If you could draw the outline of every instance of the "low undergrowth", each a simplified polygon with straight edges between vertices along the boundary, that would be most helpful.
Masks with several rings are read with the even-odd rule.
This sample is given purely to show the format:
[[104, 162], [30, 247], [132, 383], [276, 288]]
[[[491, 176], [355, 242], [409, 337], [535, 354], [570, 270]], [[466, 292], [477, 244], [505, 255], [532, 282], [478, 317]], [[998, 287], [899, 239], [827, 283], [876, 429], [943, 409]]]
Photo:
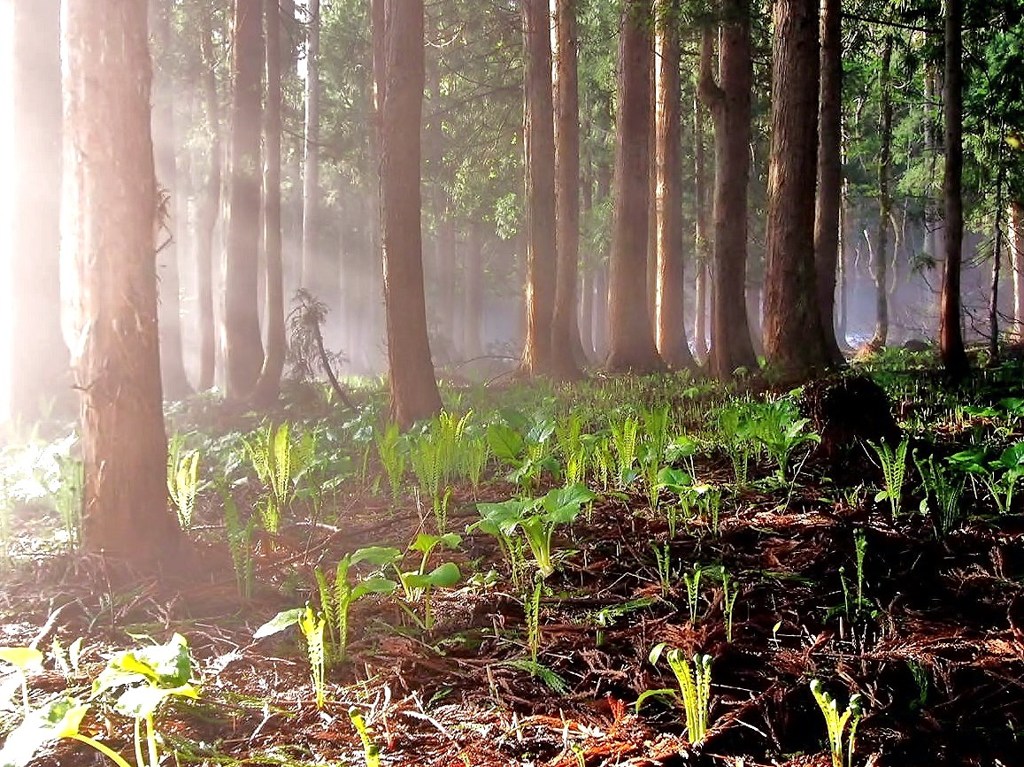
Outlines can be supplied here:
[[[201, 401], [173, 416], [177, 434], [167, 485], [197, 553], [188, 584], [136, 580], [76, 551], [72, 440], [8, 449], [2, 491], [7, 577], [0, 601], [0, 665], [10, 671], [0, 695], [0, 729], [22, 733], [45, 718], [54, 727], [36, 746], [44, 763], [84, 759], [89, 738], [130, 763], [261, 764], [505, 765], [724, 764], [916, 765], [1013, 764], [1024, 726], [1024, 546], [1020, 492], [1024, 435], [1017, 365], [987, 371], [961, 391], [940, 386], [930, 370], [882, 362], [867, 370], [889, 395], [902, 432], [897, 441], [858, 440], [837, 464], [802, 394], [752, 385], [737, 390], [680, 376], [596, 381], [566, 389], [545, 385], [446, 392], [446, 414], [404, 435], [379, 423], [380, 393], [358, 392], [359, 414], [287, 407], [267, 420], [219, 414]], [[158, 674], [115, 686], [96, 681], [130, 648], [183, 647], [190, 653], [170, 685]], [[138, 687], [146, 697], [149, 709], [125, 705], [123, 694]], [[52, 737], [71, 711], [77, 736]]]

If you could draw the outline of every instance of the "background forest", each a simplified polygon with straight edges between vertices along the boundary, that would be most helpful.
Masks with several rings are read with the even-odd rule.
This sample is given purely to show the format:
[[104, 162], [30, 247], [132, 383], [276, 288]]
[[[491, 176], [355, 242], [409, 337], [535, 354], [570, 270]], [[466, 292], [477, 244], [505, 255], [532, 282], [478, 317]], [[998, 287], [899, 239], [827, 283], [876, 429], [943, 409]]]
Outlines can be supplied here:
[[[262, 344], [225, 321], [226, 274], [261, 293], [243, 300], [260, 312], [264, 335], [284, 321], [266, 308], [265, 234], [250, 245], [262, 254], [226, 264], [229, 168], [237, 77], [253, 83], [244, 123], [263, 126], [262, 150], [254, 144], [252, 161], [262, 165], [280, 134], [280, 224], [285, 316], [297, 288], [304, 287], [327, 309], [323, 340], [344, 374], [375, 375], [385, 370], [386, 351], [380, 263], [371, 4], [357, 0], [281, 4], [276, 44], [281, 90], [267, 91], [263, 24], [243, 57], [234, 56], [230, 3], [181, 1], [153, 8], [150, 38], [154, 62], [153, 129], [162, 215], [158, 261], [164, 389], [168, 399], [211, 387], [228, 390], [224, 345], [244, 343], [259, 357]], [[745, 297], [754, 351], [762, 352], [762, 306], [766, 289], [772, 69], [771, 8], [742, 2], [720, 7], [681, 2], [658, 5], [673, 62], [678, 44], [680, 83], [651, 88], [650, 137], [641, 163], [650, 163], [648, 292], [655, 331], [662, 315], [672, 335], [659, 341], [666, 361], [676, 365], [681, 330], [698, 362], [714, 347], [715, 285], [721, 280], [728, 304]], [[520, 358], [527, 333], [526, 285], [532, 279], [555, 283], [545, 266], [531, 279], [522, 92], [528, 59], [517, 3], [455, 1], [426, 3], [424, 100], [421, 120], [423, 248], [427, 321], [434, 364], [454, 376], [485, 377], [497, 357]], [[842, 3], [841, 40], [842, 83], [828, 98], [841, 98], [841, 168], [841, 257], [836, 261], [835, 330], [844, 348], [936, 338], [944, 240], [944, 27], [938, 3]], [[1021, 8], [1015, 2], [971, 2], [963, 9], [964, 263], [962, 292], [966, 335], [982, 340], [1000, 328], [1013, 334], [1021, 311], [1020, 238]], [[33, 59], [18, 58], [12, 83], [18, 143], [5, 141], [21, 168], [12, 218], [35, 258], [16, 246], [9, 285], [36, 284], [34, 291], [14, 290], [8, 305], [13, 329], [4, 367], [18, 370], [13, 410], [30, 416], [40, 398], [62, 391], [55, 291], [59, 124], [56, 3], [13, 3], [21, 22], [14, 51], [30, 51]], [[577, 362], [600, 366], [608, 359], [615, 144], [621, 95], [617, 95], [621, 9], [616, 1], [580, 0], [563, 11], [574, 18], [566, 42], [577, 55], [578, 99], [568, 99], [557, 119], [578, 129], [578, 185], [579, 223], [571, 346]], [[713, 80], [732, 49], [731, 25], [750, 40], [749, 125], [721, 122], [718, 148], [708, 88], [700, 98], [701, 71]], [[659, 305], [655, 117], [675, 110], [676, 180], [669, 203], [680, 220]], [[714, 245], [715, 184], [741, 183], [730, 191], [748, 218], [746, 241]], [[236, 216], [254, 237], [266, 215], [268, 174], [262, 196], [248, 195]], [[749, 157], [748, 183], [715, 170], [741, 152]], [[714, 370], [720, 377], [753, 360], [742, 341], [733, 359]], [[654, 86], [657, 62], [652, 30], [647, 64]], [[39, 360], [37, 338], [54, 351]], [[732, 220], [720, 222], [728, 234], [741, 228]], [[734, 262], [715, 267], [728, 249]]]

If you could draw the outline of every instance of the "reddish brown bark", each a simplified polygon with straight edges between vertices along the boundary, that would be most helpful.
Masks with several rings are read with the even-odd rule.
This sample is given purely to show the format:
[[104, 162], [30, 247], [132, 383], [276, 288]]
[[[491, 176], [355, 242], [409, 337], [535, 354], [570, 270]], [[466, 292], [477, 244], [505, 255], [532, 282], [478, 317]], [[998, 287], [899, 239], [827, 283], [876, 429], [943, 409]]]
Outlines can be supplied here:
[[648, 232], [650, 212], [650, 139], [652, 115], [651, 76], [653, 45], [653, 20], [649, 0], [628, 0], [623, 7], [622, 31], [620, 35], [615, 164], [615, 179], [612, 242], [609, 270], [609, 354], [605, 364], [608, 371], [643, 373], [664, 370], [666, 366], [658, 354], [648, 306]]
[[751, 137], [751, 96], [752, 72], [749, 0], [722, 0], [719, 61], [719, 82], [715, 84], [711, 70], [713, 43], [712, 30], [704, 29], [700, 71], [700, 96], [713, 114], [715, 129], [714, 249], [711, 348], [711, 374], [720, 379], [729, 379], [737, 368], [753, 369], [757, 363], [752, 344], [746, 308], [747, 237], [749, 161], [749, 145]]
[[261, 74], [263, 50], [260, 0], [235, 0], [232, 59], [234, 90], [231, 111], [231, 155], [228, 188], [228, 211], [224, 293], [225, 297], [224, 335], [225, 339], [226, 397], [237, 401], [251, 395], [263, 365], [263, 349], [258, 316], [258, 254], [260, 194], [260, 148]]
[[421, 125], [424, 82], [424, 8], [422, 0], [386, 0], [384, 30], [386, 57], [381, 123], [380, 206], [391, 406], [391, 418], [403, 428], [440, 411], [441, 403], [435, 379], [427, 330], [423, 276], [421, 221]]
[[682, 162], [681, 141], [682, 117], [680, 62], [681, 53], [677, 13], [678, 3], [674, 0], [659, 0], [656, 6], [657, 21], [656, 78], [656, 230], [657, 276], [655, 306], [657, 347], [662, 358], [671, 368], [694, 370], [696, 366], [687, 341], [684, 311], [684, 268], [682, 202]]
[[766, 267], [763, 313], [765, 355], [774, 372], [786, 383], [802, 383], [828, 364], [818, 306], [814, 256], [815, 200], [807, 191], [815, 188], [817, 165], [818, 79], [819, 71], [818, 0], [775, 0], [773, 18], [773, 74]]
[[153, 242], [157, 195], [150, 128], [150, 67], [145, 4], [108, 0], [65, 0], [62, 33], [64, 41], [65, 193], [72, 206], [66, 219], [66, 274], [76, 292], [70, 308], [74, 325], [74, 373], [80, 395], [82, 446], [85, 473], [83, 539], [85, 549], [130, 561], [135, 567], [149, 571], [178, 554], [180, 532], [166, 501], [166, 441], [163, 422], [157, 313], [157, 283]]
[[582, 374], [576, 362], [577, 354], [582, 354], [577, 316], [580, 225], [580, 150], [576, 0], [555, 0], [555, 60], [554, 96], [555, 114], [554, 127], [556, 175], [556, 233], [557, 253], [556, 282], [552, 323], [552, 372], [561, 379], [574, 379]]
[[284, 311], [282, 241], [281, 182], [282, 87], [281, 82], [281, 11], [277, 0], [264, 0], [264, 12], [266, 28], [266, 77], [267, 85], [264, 139], [265, 152], [263, 189], [264, 199], [264, 244], [266, 267], [266, 303], [267, 351], [254, 395], [254, 402], [265, 406], [277, 400], [285, 361], [286, 337]]
[[[704, 364], [708, 355], [707, 321], [710, 288], [708, 274], [712, 253], [708, 223], [709, 200], [704, 142], [705, 130], [704, 109], [698, 94], [693, 101], [694, 135], [694, 191], [695, 249], [696, 253], [695, 264], [696, 275], [694, 317], [694, 335], [695, 353], [697, 360]], [[710, 57], [711, 51], [702, 46], [702, 54]]]
[[840, 241], [840, 214], [842, 190], [842, 63], [841, 8], [840, 0], [822, 0], [820, 26], [820, 94], [819, 105], [818, 188], [814, 238], [819, 310], [824, 342], [831, 361], [837, 364], [845, 362], [834, 331], [835, 297]]
[[943, 187], [945, 208], [945, 256], [940, 297], [939, 337], [940, 355], [947, 373], [955, 379], [961, 378], [970, 370], [963, 340], [960, 293], [963, 231], [962, 179], [963, 163], [962, 132], [963, 107], [962, 32], [963, 0], [947, 0], [945, 7], [945, 69], [944, 92], [945, 118], [945, 170]]
[[527, 304], [527, 329], [521, 371], [527, 375], [545, 375], [554, 373], [552, 337], [557, 261], [555, 210], [555, 158], [552, 93], [550, 19], [547, 0], [521, 0], [525, 58], [524, 89], [525, 98], [524, 127], [526, 190]]
[[892, 142], [892, 124], [893, 112], [891, 92], [891, 65], [893, 41], [891, 36], [887, 36], [883, 48], [879, 81], [879, 88], [881, 96], [881, 116], [879, 130], [881, 144], [878, 169], [879, 197], [879, 211], [877, 240], [872, 267], [872, 275], [875, 283], [876, 325], [870, 344], [873, 348], [880, 349], [886, 345], [889, 329], [888, 288], [889, 232], [892, 203], [890, 185]]

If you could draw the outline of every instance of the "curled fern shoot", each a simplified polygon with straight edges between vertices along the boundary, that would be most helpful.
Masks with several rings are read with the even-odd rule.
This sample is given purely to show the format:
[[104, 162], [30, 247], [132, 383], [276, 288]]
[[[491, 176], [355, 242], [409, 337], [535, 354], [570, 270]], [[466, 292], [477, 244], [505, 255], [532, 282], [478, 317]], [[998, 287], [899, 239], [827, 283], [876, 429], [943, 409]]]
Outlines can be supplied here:
[[831, 758], [833, 767], [852, 767], [856, 729], [863, 713], [861, 701], [862, 697], [858, 694], [851, 696], [846, 710], [840, 714], [835, 698], [825, 690], [820, 681], [816, 679], [811, 682], [811, 691], [825, 719]]
[[[711, 655], [693, 655], [692, 661], [687, 659], [680, 650], [674, 648], [666, 650], [667, 644], [660, 643], [650, 650], [649, 661], [656, 666], [663, 653], [676, 679], [679, 690], [678, 697], [682, 702], [686, 720], [687, 736], [691, 744], [698, 744], [706, 737], [710, 715]], [[640, 696], [636, 704], [638, 708], [647, 697], [674, 691], [656, 690], [647, 692]]]

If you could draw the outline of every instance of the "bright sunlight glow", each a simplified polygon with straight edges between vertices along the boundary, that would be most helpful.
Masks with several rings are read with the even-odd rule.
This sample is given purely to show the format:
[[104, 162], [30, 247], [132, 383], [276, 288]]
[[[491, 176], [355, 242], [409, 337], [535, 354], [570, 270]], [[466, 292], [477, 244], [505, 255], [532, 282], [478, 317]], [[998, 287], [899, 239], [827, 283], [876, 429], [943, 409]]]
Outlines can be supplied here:
[[[10, 272], [11, 258], [11, 185], [0, 182], [0, 422], [6, 421], [9, 410], [9, 392], [11, 372], [9, 368], [9, 351], [11, 320], [9, 313], [13, 286]], [[9, 168], [14, 160], [12, 149], [12, 99], [13, 93], [11, 77], [12, 65], [12, 3], [0, 3], [0, 167]]]

